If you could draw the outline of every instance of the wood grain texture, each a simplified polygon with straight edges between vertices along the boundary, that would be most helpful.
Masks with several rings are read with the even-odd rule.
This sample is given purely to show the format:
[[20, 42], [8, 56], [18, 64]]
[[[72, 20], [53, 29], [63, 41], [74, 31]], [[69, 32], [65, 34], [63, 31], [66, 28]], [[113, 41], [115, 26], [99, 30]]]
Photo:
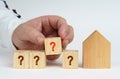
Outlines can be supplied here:
[[45, 68], [46, 66], [46, 56], [44, 51], [31, 51], [30, 54], [30, 68], [33, 69]]
[[70, 50], [64, 50], [62, 56], [62, 61], [63, 65], [62, 63], [63, 68], [74, 69], [74, 68], [78, 68], [78, 51]]
[[103, 36], [97, 31], [96, 31], [90, 35], [83, 43], [83, 68], [110, 68], [111, 61], [110, 54], [110, 48], [111, 50], [110, 46], [110, 42]]
[[13, 67], [16, 68], [21, 69], [25, 69], [29, 68], [29, 54], [30, 52], [29, 51], [19, 50], [14, 53], [13, 63]]
[[[45, 51], [46, 55], [50, 55], [61, 54], [62, 52], [61, 38], [59, 37], [52, 37], [50, 38], [46, 38], [44, 44], [45, 42]], [[55, 43], [55, 47], [54, 44], [53, 43]]]

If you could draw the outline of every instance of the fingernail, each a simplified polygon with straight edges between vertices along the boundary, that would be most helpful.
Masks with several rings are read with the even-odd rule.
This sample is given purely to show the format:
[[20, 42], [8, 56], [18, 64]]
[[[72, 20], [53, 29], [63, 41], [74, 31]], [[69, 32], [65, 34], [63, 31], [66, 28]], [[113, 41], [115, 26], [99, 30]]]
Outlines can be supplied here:
[[61, 37], [61, 38], [65, 38], [66, 34], [66, 32], [64, 28], [63, 30], [59, 32], [59, 33]]
[[43, 42], [43, 38], [39, 37], [37, 39], [38, 42]]
[[68, 45], [69, 43], [69, 41], [67, 39], [65, 42], [65, 45]]
[[63, 49], [65, 49], [69, 43], [68, 39], [67, 41], [66, 39], [63, 44]]

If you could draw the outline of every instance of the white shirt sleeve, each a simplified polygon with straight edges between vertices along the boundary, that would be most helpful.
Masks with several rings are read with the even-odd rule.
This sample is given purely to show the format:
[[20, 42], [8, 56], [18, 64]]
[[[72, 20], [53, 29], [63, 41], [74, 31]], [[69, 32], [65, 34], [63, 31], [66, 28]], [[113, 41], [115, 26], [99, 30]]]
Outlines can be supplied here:
[[5, 7], [4, 3], [0, 0], [0, 48], [3, 48], [7, 50], [11, 51], [15, 50], [15, 48], [12, 42], [12, 35], [14, 31], [16, 28], [17, 27], [22, 23], [23, 23], [21, 19], [17, 18], [14, 13], [6, 8]]

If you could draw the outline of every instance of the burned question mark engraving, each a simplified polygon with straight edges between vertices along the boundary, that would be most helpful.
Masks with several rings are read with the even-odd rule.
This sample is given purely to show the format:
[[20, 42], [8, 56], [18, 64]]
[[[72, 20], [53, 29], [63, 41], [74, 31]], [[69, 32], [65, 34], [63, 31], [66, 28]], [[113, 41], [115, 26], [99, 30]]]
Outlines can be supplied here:
[[20, 65], [22, 65], [22, 60], [23, 62], [24, 58], [21, 54], [19, 57], [18, 55], [18, 59], [20, 59]]
[[36, 59], [36, 65], [38, 65], [38, 60], [39, 62], [40, 58], [39, 56], [34, 56], [34, 59]]
[[73, 59], [73, 56], [69, 56], [66, 58], [70, 59], [69, 64], [70, 66]]
[[54, 53], [54, 47], [55, 49], [56, 43], [55, 42], [51, 42], [50, 45], [52, 46], [52, 50]]

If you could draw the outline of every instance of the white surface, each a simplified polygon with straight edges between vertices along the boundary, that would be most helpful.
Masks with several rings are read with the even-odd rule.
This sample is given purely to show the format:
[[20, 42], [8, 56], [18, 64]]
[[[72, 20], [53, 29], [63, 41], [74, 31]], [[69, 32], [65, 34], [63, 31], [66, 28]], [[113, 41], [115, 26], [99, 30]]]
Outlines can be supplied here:
[[12, 68], [12, 53], [10, 53], [2, 49], [0, 49], [1, 50], [0, 55], [0, 78], [3, 79], [9, 79], [7, 78], [14, 79], [27, 79], [25, 78], [33, 79], [37, 78], [50, 79], [63, 79], [61, 78], [68, 79], [81, 79], [79, 78], [86, 79], [119, 79], [120, 77], [119, 75], [120, 71], [120, 58], [119, 60], [120, 54], [120, 49], [119, 51], [120, 43], [120, 1], [118, 0], [98, 0], [100, 1], [94, 0], [7, 0], [10, 5], [11, 8], [15, 8], [22, 16], [24, 20], [28, 20], [42, 15], [48, 15], [52, 14], [53, 15], [57, 15], [62, 16], [67, 19], [68, 23], [72, 25], [74, 29], [75, 33], [75, 38], [73, 42], [69, 45], [67, 49], [79, 50], [79, 64], [81, 64], [82, 58], [82, 43], [93, 31], [97, 29], [99, 31], [111, 42], [111, 54], [112, 68], [110, 69], [82, 69], [80, 66], [79, 69], [63, 69], [61, 66], [61, 58], [60, 58], [55, 62], [48, 66], [44, 69], [35, 70], [31, 69], [20, 70]]
[[12, 66], [12, 62], [13, 64], [12, 59], [13, 61], [12, 56], [13, 56], [12, 53], [4, 53], [8, 51], [2, 51], [4, 52], [0, 52], [0, 75], [1, 73], [0, 78], [3, 79], [40, 79], [38, 78], [45, 79], [81, 79], [79, 78], [86, 79], [118, 79], [120, 78], [119, 73], [120, 73], [120, 69], [119, 65], [115, 65], [110, 69], [85, 69], [81, 68], [81, 66], [80, 64], [78, 69], [63, 69], [61, 65], [63, 63], [59, 60], [56, 61], [56, 62], [48, 64], [46, 68], [42, 69], [14, 69]]

